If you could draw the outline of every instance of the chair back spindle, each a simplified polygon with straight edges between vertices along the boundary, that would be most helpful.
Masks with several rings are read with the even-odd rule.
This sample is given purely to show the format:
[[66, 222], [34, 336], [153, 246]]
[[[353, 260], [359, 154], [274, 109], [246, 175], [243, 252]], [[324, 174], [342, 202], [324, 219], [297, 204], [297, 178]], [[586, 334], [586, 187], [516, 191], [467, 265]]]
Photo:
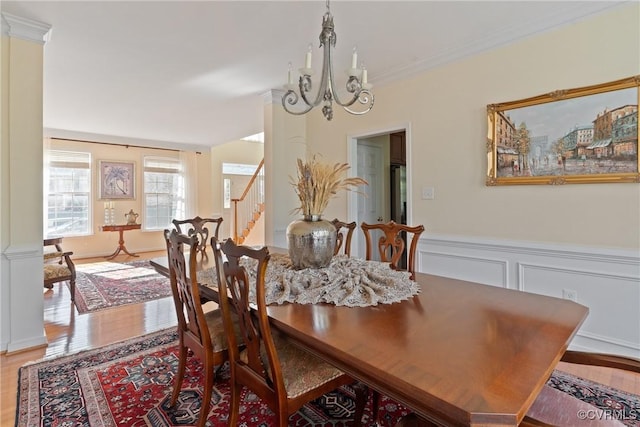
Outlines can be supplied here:
[[[170, 278], [178, 320], [178, 327], [186, 333], [191, 335], [193, 340], [201, 342], [203, 346], [210, 345], [208, 333], [203, 334], [208, 328], [204, 319], [204, 313], [202, 309], [197, 281], [192, 281], [189, 277], [196, 277], [197, 265], [195, 255], [199, 242], [196, 235], [187, 236], [175, 230], [167, 233], [168, 229], [165, 233], [167, 244]], [[189, 250], [189, 263], [185, 260], [184, 249], [185, 244]]]
[[[350, 257], [351, 246], [351, 242], [354, 230], [357, 226], [356, 222], [346, 223], [341, 221], [336, 218], [331, 222], [336, 228], [337, 235], [336, 244], [334, 255], [338, 255], [344, 243], [344, 254]], [[346, 236], [343, 231], [343, 230], [346, 230]]]
[[[215, 259], [220, 305], [229, 342], [229, 354], [232, 390], [229, 425], [237, 425], [242, 387], [248, 387], [266, 403], [276, 415], [276, 426], [288, 427], [288, 417], [306, 403], [344, 384], [353, 383], [352, 379], [332, 366], [297, 347], [276, 331], [272, 331], [267, 313], [265, 286], [266, 271], [270, 256], [267, 248], [254, 249], [247, 246], [237, 246], [231, 238], [221, 243], [212, 237], [211, 242]], [[356, 402], [355, 425], [360, 425], [366, 399], [365, 389], [361, 387], [356, 390]], [[231, 314], [238, 316], [240, 342], [231, 332]], [[251, 289], [255, 285], [255, 304], [251, 300]]]
[[[166, 240], [170, 282], [178, 321], [179, 355], [179, 363], [171, 399], [171, 406], [176, 405], [185, 373], [188, 349], [203, 362], [204, 389], [198, 422], [198, 427], [205, 427], [209, 411], [215, 373], [214, 367], [222, 365], [224, 361], [228, 360], [228, 342], [225, 336], [221, 311], [216, 309], [204, 312], [197, 277], [197, 261], [199, 242], [197, 233], [189, 236], [180, 233], [176, 230], [165, 230], [164, 235]], [[188, 263], [185, 257], [185, 247], [189, 250]]]
[[[182, 220], [173, 219], [172, 222], [179, 234], [185, 234], [188, 236], [197, 236], [200, 243], [197, 247], [197, 251], [203, 255], [206, 255], [206, 246], [210, 236], [210, 231], [206, 224], [216, 225], [214, 230], [213, 228], [213, 237], [219, 238], [219, 231], [223, 219], [222, 217], [216, 218], [203, 218], [196, 216], [195, 218]], [[186, 233], [182, 231], [182, 226], [187, 225]]]
[[[371, 224], [364, 222], [360, 225], [365, 236], [366, 248], [366, 260], [372, 259], [373, 253], [373, 243], [371, 233], [372, 230], [379, 230], [382, 234], [377, 243], [377, 248], [382, 262], [389, 262], [392, 269], [400, 270], [401, 260], [403, 255], [407, 249], [407, 269], [411, 274], [411, 279], [415, 281], [415, 261], [418, 241], [420, 236], [424, 230], [424, 225], [412, 226], [401, 224], [392, 221], [385, 223], [379, 223]], [[406, 234], [406, 239], [411, 241], [408, 249], [402, 234]]]

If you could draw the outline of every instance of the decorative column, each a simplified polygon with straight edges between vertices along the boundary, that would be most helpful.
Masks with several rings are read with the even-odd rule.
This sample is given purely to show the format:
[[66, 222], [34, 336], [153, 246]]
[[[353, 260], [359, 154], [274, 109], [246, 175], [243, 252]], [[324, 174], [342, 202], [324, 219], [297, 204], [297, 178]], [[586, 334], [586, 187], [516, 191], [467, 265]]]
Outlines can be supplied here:
[[273, 90], [265, 94], [264, 137], [265, 179], [265, 244], [285, 248], [287, 247], [286, 230], [288, 224], [295, 219], [300, 218], [299, 214], [292, 213], [292, 210], [299, 206], [299, 200], [290, 181], [290, 177], [295, 177], [297, 172], [297, 158], [305, 159], [307, 154], [306, 135], [306, 120], [304, 116], [298, 116], [287, 113], [282, 106], [283, 90]]
[[8, 14], [2, 13], [0, 130], [0, 338], [0, 351], [10, 352], [47, 344], [43, 316], [43, 80], [43, 46], [51, 27], [46, 24]]

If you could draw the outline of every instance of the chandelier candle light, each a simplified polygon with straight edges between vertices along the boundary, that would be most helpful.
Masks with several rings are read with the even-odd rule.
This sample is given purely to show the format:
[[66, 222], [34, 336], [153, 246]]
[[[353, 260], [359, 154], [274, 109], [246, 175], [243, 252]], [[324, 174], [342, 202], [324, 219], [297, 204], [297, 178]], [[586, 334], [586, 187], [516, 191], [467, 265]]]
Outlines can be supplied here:
[[[282, 100], [282, 105], [289, 114], [302, 115], [323, 103], [322, 111], [324, 116], [327, 120], [333, 119], [333, 105], [334, 101], [348, 112], [355, 115], [361, 115], [370, 111], [374, 103], [374, 97], [370, 90], [372, 86], [367, 80], [367, 71], [363, 66], [357, 68], [357, 52], [355, 47], [353, 51], [351, 67], [348, 71], [349, 78], [346, 84], [346, 89], [351, 98], [345, 102], [341, 101], [334, 89], [334, 79], [331, 52], [332, 47], [335, 48], [336, 40], [333, 17], [330, 11], [329, 0], [325, 3], [327, 10], [323, 16], [322, 31], [319, 37], [320, 45], [323, 49], [323, 61], [321, 78], [318, 92], [314, 100], [310, 101], [309, 97], [312, 86], [311, 76], [313, 72], [311, 65], [312, 54], [310, 45], [305, 57], [304, 68], [299, 69], [301, 76], [299, 77], [298, 88], [299, 93], [295, 92], [296, 87], [293, 83], [291, 62], [289, 65], [287, 91]], [[288, 106], [296, 106], [302, 99], [304, 103], [303, 108], [299, 110], [293, 110]], [[354, 110], [350, 107], [357, 103], [362, 105], [362, 110]]]

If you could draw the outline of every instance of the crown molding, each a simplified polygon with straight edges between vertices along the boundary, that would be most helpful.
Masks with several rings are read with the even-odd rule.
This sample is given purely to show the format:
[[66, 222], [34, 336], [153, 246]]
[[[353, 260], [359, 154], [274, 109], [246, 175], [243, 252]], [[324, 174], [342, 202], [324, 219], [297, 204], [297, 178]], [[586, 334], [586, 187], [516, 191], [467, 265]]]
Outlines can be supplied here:
[[4, 35], [38, 43], [43, 45], [50, 39], [51, 31], [51, 25], [37, 21], [2, 12], [2, 35]]
[[467, 58], [508, 45], [512, 43], [564, 28], [568, 25], [580, 22], [599, 14], [637, 3], [637, 0], [608, 1], [607, 2], [595, 1], [590, 2], [576, 1], [563, 2], [556, 10], [550, 11], [543, 17], [534, 18], [525, 16], [517, 22], [508, 23], [501, 27], [488, 30], [484, 36], [462, 46], [445, 46], [439, 51], [430, 56], [413, 63], [378, 72], [369, 76], [372, 83], [379, 86], [403, 80], [453, 62]]

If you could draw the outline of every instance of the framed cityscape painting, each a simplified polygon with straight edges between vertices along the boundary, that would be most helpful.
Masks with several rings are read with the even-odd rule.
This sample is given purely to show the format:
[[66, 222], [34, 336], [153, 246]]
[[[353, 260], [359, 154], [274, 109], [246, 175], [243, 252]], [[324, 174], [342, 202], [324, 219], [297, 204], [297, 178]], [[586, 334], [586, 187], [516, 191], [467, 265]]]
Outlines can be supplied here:
[[99, 162], [100, 190], [99, 189], [100, 199], [135, 199], [135, 162], [99, 161]]
[[487, 148], [488, 162], [486, 185], [593, 183], [616, 183], [627, 182], [640, 183], [640, 175], [638, 151], [638, 114], [640, 75], [611, 82], [580, 88], [560, 90], [547, 94], [516, 101], [487, 105], [488, 123]]

